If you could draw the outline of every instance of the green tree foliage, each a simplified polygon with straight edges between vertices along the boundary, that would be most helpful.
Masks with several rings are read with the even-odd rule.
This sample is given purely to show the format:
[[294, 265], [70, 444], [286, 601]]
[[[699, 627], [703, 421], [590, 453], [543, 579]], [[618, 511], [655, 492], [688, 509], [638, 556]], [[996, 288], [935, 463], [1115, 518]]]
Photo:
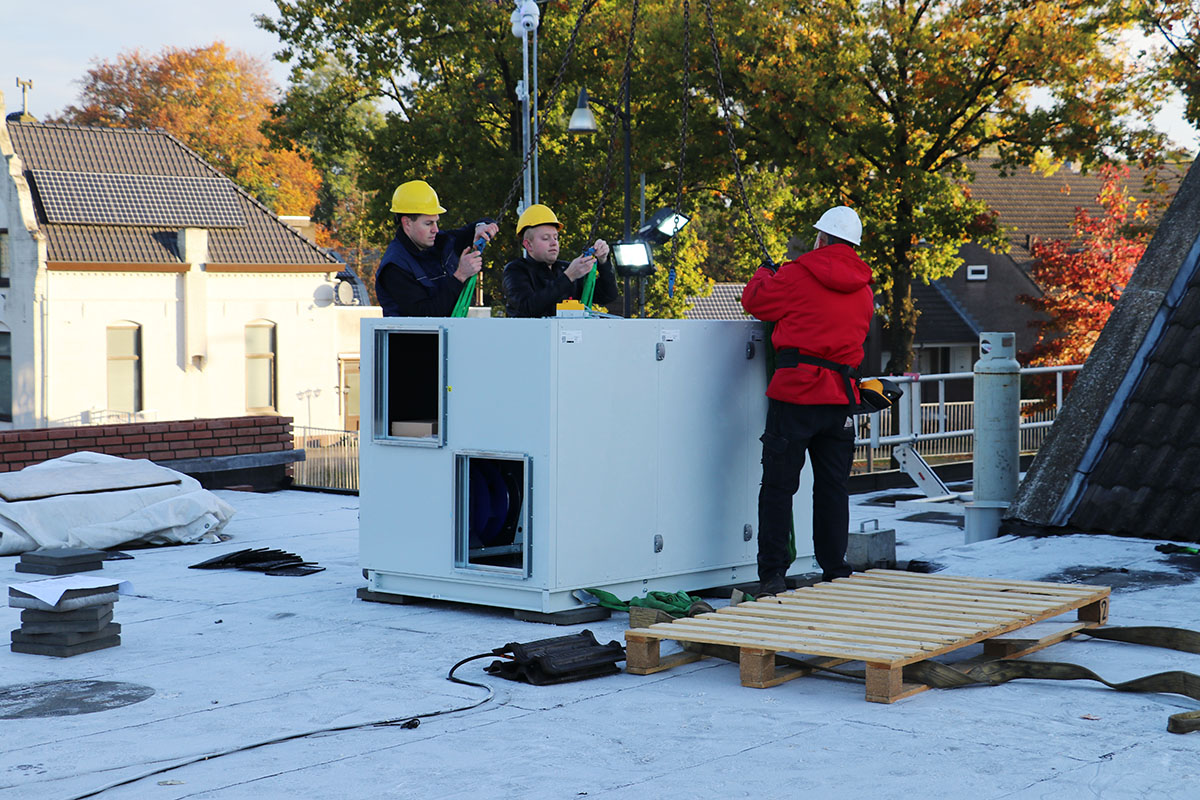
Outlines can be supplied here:
[[321, 179], [303, 151], [287, 141], [272, 146], [262, 131], [273, 104], [273, 90], [264, 64], [219, 42], [208, 46], [189, 49], [167, 47], [154, 56], [135, 51], [123, 53], [111, 62], [97, 62], [84, 77], [79, 105], [66, 108], [58, 121], [84, 125], [161, 128], [175, 136], [278, 214], [309, 215], [315, 203]]
[[1162, 55], [1164, 75], [1184, 96], [1186, 105], [1185, 114], [1187, 120], [1194, 125], [1200, 126], [1200, 0], [1151, 0], [1141, 5], [1147, 32], [1160, 38], [1167, 46]]
[[[779, 261], [793, 234], [806, 242], [822, 209], [838, 202], [854, 206], [867, 224], [863, 250], [886, 301], [893, 371], [909, 368], [916, 317], [910, 285], [948, 275], [958, 266], [957, 249], [969, 239], [1002, 251], [1003, 241], [986, 206], [970, 196], [970, 159], [998, 151], [1006, 169], [1041, 157], [1070, 158], [1087, 165], [1120, 153], [1144, 155], [1159, 145], [1157, 138], [1127, 121], [1147, 118], [1154, 86], [1120, 51], [1118, 36], [1133, 23], [1132, 12], [1122, 2], [1009, 0], [863, 0], [848, 3], [712, 0], [724, 86], [717, 76], [703, 0], [690, 0], [687, 28], [681, 0], [639, 0], [630, 89], [633, 175], [646, 174], [648, 210], [677, 202], [681, 143], [685, 143], [682, 208], [694, 218], [691, 236], [708, 247], [704, 274], [732, 280], [747, 278], [766, 256]], [[521, 76], [521, 45], [509, 30], [508, 2], [425, 3], [371, 0], [276, 0], [279, 16], [259, 22], [286, 43], [282, 55], [311, 70], [330, 52], [342, 57], [357, 95], [387, 98], [394, 106], [367, 152], [363, 183], [382, 221], [391, 189], [400, 181], [421, 176], [438, 188], [451, 225], [499, 212], [522, 160], [517, 82]], [[611, 242], [621, 232], [620, 120], [611, 108], [618, 102], [634, 0], [552, 0], [542, 5], [540, 95], [543, 124], [540, 155], [541, 199], [567, 221], [564, 254], [583, 247], [594, 227]], [[602, 131], [592, 139], [566, 134], [565, 123], [581, 85], [610, 108], [594, 105]], [[748, 224], [730, 154], [726, 117], [734, 132], [746, 192], [763, 244]], [[497, 264], [516, 254], [514, 202], [505, 211]], [[587, 13], [558, 93], [551, 91], [574, 24], [582, 10]], [[495, 292], [500, 269], [485, 267], [484, 287]], [[679, 129], [686, 85], [689, 114], [686, 140]], [[655, 313], [678, 313], [675, 303], [654, 304]]]
[[277, 147], [296, 142], [305, 149], [323, 179], [312, 218], [321, 225], [320, 243], [335, 250], [354, 271], [364, 278], [373, 299], [374, 286], [371, 278], [382, 249], [393, 234], [390, 228], [371, 216], [370, 211], [374, 195], [370, 196], [360, 186], [368, 161], [367, 153], [376, 134], [383, 124], [383, 116], [375, 101], [364, 97], [345, 69], [330, 58], [310, 69], [296, 71], [284, 99], [274, 107], [265, 131]]

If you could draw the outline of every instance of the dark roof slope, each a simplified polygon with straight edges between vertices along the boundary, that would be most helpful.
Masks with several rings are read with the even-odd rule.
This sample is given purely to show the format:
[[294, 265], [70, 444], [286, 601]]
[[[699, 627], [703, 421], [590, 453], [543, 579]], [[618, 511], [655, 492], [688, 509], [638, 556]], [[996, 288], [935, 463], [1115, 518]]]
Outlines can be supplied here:
[[[66, 262], [135, 263], [179, 263], [176, 247], [177, 227], [48, 223], [39, 192], [47, 187], [39, 187], [33, 170], [49, 170], [74, 173], [96, 173], [228, 179], [166, 131], [85, 127], [57, 124], [7, 122], [15, 152], [20, 156], [25, 177], [33, 188], [39, 225], [46, 232], [48, 260]], [[244, 191], [235, 187], [245, 226], [234, 228], [209, 228], [209, 259], [210, 263], [299, 265], [334, 264], [333, 258], [277, 220], [274, 214]]]
[[1108, 322], [1008, 512], [1009, 526], [1071, 531], [1075, 529], [1145, 537], [1200, 541], [1200, 416], [1200, 169], [1191, 168]]

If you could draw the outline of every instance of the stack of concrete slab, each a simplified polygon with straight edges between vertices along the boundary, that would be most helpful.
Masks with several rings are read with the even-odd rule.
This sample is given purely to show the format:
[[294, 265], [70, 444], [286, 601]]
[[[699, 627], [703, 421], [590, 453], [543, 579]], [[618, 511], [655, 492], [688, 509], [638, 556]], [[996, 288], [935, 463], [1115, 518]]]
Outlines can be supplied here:
[[63, 575], [102, 569], [105, 556], [104, 551], [81, 548], [54, 548], [26, 552], [22, 554], [20, 560], [15, 566], [16, 571], [48, 575]]
[[39, 597], [34, 584], [9, 586], [9, 606], [21, 608], [22, 627], [11, 632], [12, 652], [62, 657], [67, 657], [120, 645], [121, 625], [112, 621], [114, 605], [119, 598], [117, 581], [110, 584], [71, 588], [61, 592], [53, 604]]

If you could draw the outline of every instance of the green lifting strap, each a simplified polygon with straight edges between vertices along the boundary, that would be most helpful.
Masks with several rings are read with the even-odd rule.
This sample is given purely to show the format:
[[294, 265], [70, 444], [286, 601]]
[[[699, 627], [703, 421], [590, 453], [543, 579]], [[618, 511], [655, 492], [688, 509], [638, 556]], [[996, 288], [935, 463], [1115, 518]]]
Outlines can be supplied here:
[[[593, 299], [598, 270], [598, 264], [592, 268], [586, 277], [583, 289], [581, 293], [581, 302], [589, 312], [592, 309]], [[583, 254], [585, 256], [594, 255], [594, 247], [588, 247]]]

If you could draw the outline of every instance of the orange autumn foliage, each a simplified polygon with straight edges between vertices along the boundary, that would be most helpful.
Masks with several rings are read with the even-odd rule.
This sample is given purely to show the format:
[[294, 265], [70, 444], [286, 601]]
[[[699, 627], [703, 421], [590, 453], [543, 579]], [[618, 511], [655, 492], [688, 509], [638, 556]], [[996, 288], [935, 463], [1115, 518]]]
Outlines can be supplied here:
[[272, 148], [261, 127], [270, 117], [273, 89], [264, 63], [217, 42], [193, 49], [165, 48], [157, 55], [147, 56], [136, 50], [124, 53], [111, 62], [97, 61], [84, 78], [78, 106], [69, 106], [57, 121], [96, 126], [164, 129], [185, 143], [207, 161], [278, 214], [309, 215], [313, 210], [321, 183], [320, 175], [301, 150]]

